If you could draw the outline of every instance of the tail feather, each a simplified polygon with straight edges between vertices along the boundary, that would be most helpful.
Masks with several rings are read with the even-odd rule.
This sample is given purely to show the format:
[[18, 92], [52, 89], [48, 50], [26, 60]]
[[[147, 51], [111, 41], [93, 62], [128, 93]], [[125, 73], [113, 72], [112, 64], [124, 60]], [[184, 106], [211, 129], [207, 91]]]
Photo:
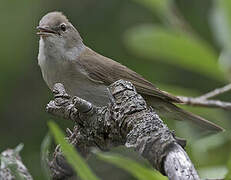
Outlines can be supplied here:
[[152, 106], [157, 113], [159, 115], [165, 118], [177, 120], [187, 120], [192, 122], [196, 124], [202, 128], [209, 131], [218, 132], [223, 131], [225, 130], [221, 127], [212, 122], [209, 121], [201, 117], [190, 112], [184, 110], [171, 103], [164, 101], [161, 99], [157, 99], [156, 97], [154, 101], [152, 97], [151, 101], [149, 100], [147, 100], [148, 104]]

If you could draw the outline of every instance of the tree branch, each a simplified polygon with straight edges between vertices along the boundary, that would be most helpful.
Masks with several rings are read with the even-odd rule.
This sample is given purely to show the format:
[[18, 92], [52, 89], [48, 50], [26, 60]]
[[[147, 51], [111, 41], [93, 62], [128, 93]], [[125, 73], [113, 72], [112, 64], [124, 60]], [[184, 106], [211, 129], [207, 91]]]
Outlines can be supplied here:
[[20, 156], [19, 153], [22, 149], [23, 145], [21, 144], [14, 149], [8, 149], [4, 151], [0, 154], [0, 179], [3, 180], [11, 180], [20, 179], [33, 180], [33, 179], [25, 165], [24, 165]]
[[227, 84], [229, 85], [225, 85], [224, 87], [218, 88], [201, 96], [198, 98], [204, 99], [208, 99], [219, 95], [229, 91], [231, 90], [231, 84]]
[[[96, 147], [103, 151], [109, 150], [113, 147], [124, 145], [129, 148], [133, 148], [151, 163], [153, 167], [160, 171], [164, 175], [168, 176], [170, 180], [180, 180], [182, 179], [199, 180], [199, 177], [194, 167], [186, 153], [181, 146], [185, 147], [185, 141], [176, 138], [173, 132], [171, 132], [151, 107], [147, 107], [146, 103], [142, 97], [137, 93], [134, 87], [130, 82], [119, 80], [108, 87], [108, 94], [110, 102], [107, 107], [97, 107], [86, 101], [76, 97], [72, 98], [66, 94], [65, 90], [62, 84], [56, 84], [53, 91], [56, 98], [47, 105], [47, 111], [53, 115], [70, 119], [75, 123], [73, 130], [68, 130], [68, 141], [75, 146], [78, 151], [86, 158], [89, 154], [91, 147]], [[65, 160], [59, 147], [54, 153], [54, 157], [50, 164], [53, 175], [53, 179], [64, 179], [71, 176], [75, 177], [74, 173], [72, 169]]]
[[198, 97], [192, 97], [178, 96], [178, 97], [183, 103], [187, 105], [198, 106], [214, 108], [220, 108], [226, 110], [231, 110], [231, 104], [230, 102], [226, 102], [218, 100], [208, 100], [211, 98], [219, 95], [229, 91], [231, 90], [231, 84], [229, 84], [221, 88], [218, 88], [212, 91]]

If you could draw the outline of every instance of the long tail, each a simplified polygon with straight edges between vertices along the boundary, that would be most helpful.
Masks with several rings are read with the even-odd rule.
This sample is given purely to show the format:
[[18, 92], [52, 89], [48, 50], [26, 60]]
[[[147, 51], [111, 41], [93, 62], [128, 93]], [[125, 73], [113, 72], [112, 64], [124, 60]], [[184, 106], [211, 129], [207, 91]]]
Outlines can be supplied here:
[[149, 100], [148, 99], [148, 104], [152, 106], [157, 113], [159, 115], [165, 118], [177, 120], [188, 120], [196, 124], [200, 127], [206, 130], [216, 132], [224, 131], [225, 130], [221, 127], [201, 117], [190, 112], [188, 112], [180, 108], [173, 104], [158, 98], [153, 99], [152, 97], [151, 101]]

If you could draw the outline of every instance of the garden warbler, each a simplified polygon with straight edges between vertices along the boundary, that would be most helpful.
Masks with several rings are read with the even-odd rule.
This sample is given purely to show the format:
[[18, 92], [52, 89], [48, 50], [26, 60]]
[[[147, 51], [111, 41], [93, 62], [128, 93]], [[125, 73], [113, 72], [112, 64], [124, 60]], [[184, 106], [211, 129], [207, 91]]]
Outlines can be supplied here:
[[178, 98], [164, 91], [162, 91], [157, 88], [150, 82], [145, 79], [140, 75], [123, 65], [109, 58], [102, 56], [85, 45], [80, 35], [76, 29], [62, 13], [58, 12], [51, 12], [47, 14], [40, 20], [37, 33], [40, 37], [39, 46], [38, 63], [41, 69], [43, 77], [50, 89], [52, 89], [55, 83], [62, 83], [64, 86], [68, 94], [82, 98], [98, 106], [105, 106], [109, 101], [107, 91], [107, 86], [116, 81], [121, 79], [129, 81], [136, 87], [138, 93], [140, 93], [146, 101], [148, 105], [152, 106], [159, 116], [171, 119], [192, 121], [204, 129], [217, 132], [222, 130], [222, 128], [211, 122], [203, 118], [186, 111], [176, 106], [175, 103], [182, 103]]

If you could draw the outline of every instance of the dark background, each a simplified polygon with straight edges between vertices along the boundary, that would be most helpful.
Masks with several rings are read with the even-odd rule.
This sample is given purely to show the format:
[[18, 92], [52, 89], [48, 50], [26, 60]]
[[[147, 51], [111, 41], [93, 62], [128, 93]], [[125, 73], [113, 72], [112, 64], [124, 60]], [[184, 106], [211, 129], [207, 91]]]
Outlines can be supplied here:
[[[24, 162], [32, 174], [35, 179], [43, 179], [40, 166], [40, 146], [42, 141], [48, 130], [47, 125], [47, 121], [53, 119], [63, 128], [72, 125], [63, 120], [57, 119], [49, 115], [45, 112], [46, 103], [52, 98], [52, 94], [44, 82], [42, 78], [39, 66], [37, 65], [38, 45], [39, 38], [36, 34], [36, 27], [41, 17], [51, 11], [62, 11], [72, 22], [80, 33], [86, 44], [96, 51], [104, 55], [120, 62], [136, 71], [154, 83], [162, 87], [180, 87], [190, 89], [201, 94], [213, 89], [221, 86], [228, 82], [221, 82], [194, 72], [190, 72], [175, 65], [168, 64], [163, 61], [154, 61], [137, 56], [126, 48], [124, 41], [124, 33], [129, 29], [138, 25], [145, 24], [161, 24], [160, 19], [152, 12], [148, 9], [130, 0], [71, 0], [67, 1], [55, 0], [46, 1], [44, 0], [23, 0], [19, 1], [7, 0], [0, 0], [0, 117], [0, 152], [7, 148], [13, 148], [21, 142], [25, 145], [21, 154]], [[189, 137], [189, 142], [187, 150], [197, 169], [202, 169], [202, 174], [208, 175], [215, 171], [217, 176], [224, 174], [227, 157], [230, 151], [230, 140], [229, 129], [231, 125], [229, 120], [230, 114], [221, 110], [212, 110], [197, 108], [193, 108], [193, 112], [198, 112], [227, 129], [226, 133], [208, 137], [201, 139]], [[221, 49], [214, 39], [210, 25], [208, 16], [212, 7], [213, 1], [209, 0], [177, 0], [176, 3], [187, 21], [194, 29], [196, 33], [219, 53]], [[98, 160], [93, 156], [89, 163], [94, 171], [101, 177], [105, 179], [134, 179], [122, 170]], [[137, 155], [132, 151], [117, 148], [113, 151], [121, 151], [126, 155], [134, 157]], [[176, 129], [177, 133], [184, 137], [184, 128], [173, 125]], [[231, 101], [231, 97], [229, 93], [219, 97], [227, 101]], [[140, 158], [139, 159], [143, 164], [149, 165]], [[165, 90], [171, 91], [171, 88]]]

